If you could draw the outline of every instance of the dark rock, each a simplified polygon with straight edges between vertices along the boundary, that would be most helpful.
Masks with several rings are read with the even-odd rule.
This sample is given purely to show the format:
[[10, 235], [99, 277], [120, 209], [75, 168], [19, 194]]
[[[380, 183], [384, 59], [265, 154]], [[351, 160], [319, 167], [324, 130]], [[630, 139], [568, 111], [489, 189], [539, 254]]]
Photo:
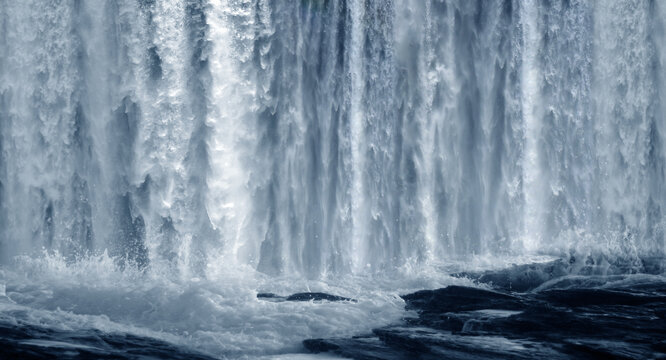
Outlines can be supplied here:
[[660, 295], [647, 295], [622, 291], [617, 291], [602, 289], [558, 289], [554, 290], [547, 290], [538, 294], [537, 298], [554, 304], [574, 307], [596, 305], [622, 305], [637, 306], [652, 303], [661, 303], [666, 304], [666, 296]]
[[144, 337], [123, 333], [107, 333], [96, 330], [55, 330], [26, 324], [0, 323], [0, 359], [127, 359], [152, 358], [182, 360], [186, 359], [201, 360], [211, 360], [215, 358], [154, 338]]
[[561, 276], [569, 273], [568, 263], [563, 260], [539, 266], [516, 267], [478, 276], [477, 280], [498, 285], [496, 290], [452, 286], [435, 290], [424, 290], [403, 296], [407, 309], [416, 311], [418, 317], [405, 318], [401, 323], [373, 330], [373, 334], [351, 339], [317, 339], [304, 342], [307, 349], [314, 352], [330, 352], [353, 359], [469, 359], [593, 358], [602, 359], [666, 358], [666, 343], [663, 339], [666, 331], [666, 281], [660, 276], [636, 276], [624, 274], [600, 275], [595, 267], [598, 262], [584, 258], [584, 266], [577, 276]]
[[287, 301], [311, 301], [309, 300], [319, 301], [323, 300], [330, 301], [351, 301], [355, 302], [356, 300], [349, 298], [318, 292], [307, 292], [305, 293], [298, 293], [291, 295], [286, 298]]
[[270, 293], [258, 293], [257, 296], [258, 299], [275, 300], [279, 300], [283, 301], [286, 300], [286, 297], [277, 295], [278, 294]]
[[[340, 345], [336, 344], [335, 339], [324, 340], [326, 339], [307, 339], [302, 342], [305, 348], [314, 353], [331, 352], [340, 349]], [[346, 338], [342, 340], [348, 341]]]
[[427, 342], [423, 339], [432, 334], [432, 330], [425, 328], [408, 328], [390, 328], [374, 329], [373, 332], [377, 337], [385, 343], [389, 344], [393, 347], [400, 348], [410, 352], [423, 353], [430, 353], [431, 349]]
[[417, 318], [409, 318], [405, 319], [405, 324], [412, 326], [427, 326], [436, 329], [450, 331], [454, 332], [461, 331], [465, 323], [468, 319], [455, 313], [435, 314], [422, 314]]
[[330, 352], [343, 357], [359, 360], [391, 360], [414, 359], [434, 360], [439, 358], [434, 357], [430, 354], [419, 354], [394, 348], [374, 336], [358, 336], [347, 339], [342, 338], [328, 339], [310, 339], [303, 341], [305, 348], [314, 353]]
[[354, 299], [338, 296], [319, 292], [306, 292], [304, 293], [297, 293], [287, 296], [282, 296], [272, 293], [258, 293], [256, 298], [269, 301], [347, 301], [356, 302], [356, 300]]
[[525, 307], [524, 301], [517, 297], [503, 293], [482, 289], [459, 286], [449, 286], [449, 287], [433, 290], [424, 290], [414, 293], [402, 296], [406, 303], [406, 310], [416, 310], [427, 313], [441, 313], [490, 309], [515, 310], [519, 310]]
[[564, 358], [548, 347], [525, 339], [513, 340], [499, 336], [466, 336], [444, 331], [438, 331], [427, 328], [401, 327], [389, 327], [381, 329], [377, 329], [373, 331], [382, 341], [392, 347], [414, 354], [424, 354], [433, 355], [440, 359], [531, 359], [535, 357], [558, 358]]

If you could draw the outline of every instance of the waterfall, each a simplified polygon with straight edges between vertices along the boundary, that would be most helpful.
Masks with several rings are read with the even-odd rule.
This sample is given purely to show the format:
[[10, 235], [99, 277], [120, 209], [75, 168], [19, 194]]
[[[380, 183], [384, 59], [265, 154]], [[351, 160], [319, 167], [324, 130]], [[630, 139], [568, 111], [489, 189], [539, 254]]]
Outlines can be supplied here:
[[666, 6], [659, 1], [635, 0], [584, 1], [348, 0], [114, 0], [84, 1], [0, 0], [0, 262], [9, 263], [17, 255], [59, 254], [70, 262], [105, 251], [120, 264], [185, 278], [205, 276], [212, 266], [248, 265], [267, 274], [300, 274], [313, 279], [331, 274], [372, 273], [411, 264], [425, 265], [482, 255], [598, 253], [618, 258], [664, 257], [666, 196]]

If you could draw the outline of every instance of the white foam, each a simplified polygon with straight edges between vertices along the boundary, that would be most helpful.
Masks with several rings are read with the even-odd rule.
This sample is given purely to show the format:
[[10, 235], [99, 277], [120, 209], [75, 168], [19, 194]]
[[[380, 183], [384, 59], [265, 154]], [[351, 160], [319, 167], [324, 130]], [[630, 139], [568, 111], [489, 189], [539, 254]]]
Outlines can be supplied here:
[[[344, 276], [316, 281], [293, 277], [270, 277], [256, 272], [249, 267], [227, 268], [223, 266], [209, 272], [208, 278], [172, 279], [150, 271], [141, 272], [130, 268], [121, 271], [107, 255], [103, 254], [70, 265], [58, 256], [18, 259], [14, 269], [1, 272], [0, 283], [6, 284], [7, 301], [0, 301], [0, 317], [5, 321], [66, 331], [95, 329], [109, 333], [125, 333], [156, 338], [217, 356], [239, 357], [246, 356], [275, 356], [292, 359], [291, 354], [305, 352], [301, 342], [308, 338], [348, 337], [399, 321], [405, 315], [404, 302], [398, 295], [425, 288], [439, 287], [454, 283], [470, 285], [470, 281], [426, 272], [410, 274], [388, 274], [384, 276]], [[270, 302], [256, 299], [257, 292], [272, 292], [283, 295], [306, 291], [321, 292], [353, 298], [358, 302]]]

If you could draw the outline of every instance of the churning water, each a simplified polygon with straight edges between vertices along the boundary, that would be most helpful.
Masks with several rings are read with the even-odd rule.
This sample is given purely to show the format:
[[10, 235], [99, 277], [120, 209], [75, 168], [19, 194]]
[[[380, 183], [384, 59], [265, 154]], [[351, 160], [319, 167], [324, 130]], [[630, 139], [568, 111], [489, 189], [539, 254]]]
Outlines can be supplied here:
[[[660, 284], [649, 294], [662, 296], [666, 239], [666, 3], [652, 0], [476, 0], [0, 0], [0, 326], [3, 342], [27, 351], [20, 356], [163, 357], [305, 357], [304, 338], [346, 338], [400, 321], [411, 311], [426, 311], [403, 294], [451, 285], [488, 289], [478, 271], [564, 258], [556, 273], [585, 289], [610, 283]], [[553, 271], [538, 267], [530, 273], [547, 285], [534, 284], [507, 270], [526, 289], [541, 294], [520, 303], [552, 302]], [[266, 301], [258, 293], [284, 295], [317, 291], [347, 297], [356, 301]], [[516, 357], [522, 345], [492, 339], [488, 345], [512, 348], [505, 356]], [[661, 309], [645, 315], [664, 319], [664, 298]], [[322, 346], [305, 343], [309, 351], [331, 350]], [[338, 355], [360, 358], [366, 356], [338, 350]], [[540, 356], [554, 356], [541, 348]]]

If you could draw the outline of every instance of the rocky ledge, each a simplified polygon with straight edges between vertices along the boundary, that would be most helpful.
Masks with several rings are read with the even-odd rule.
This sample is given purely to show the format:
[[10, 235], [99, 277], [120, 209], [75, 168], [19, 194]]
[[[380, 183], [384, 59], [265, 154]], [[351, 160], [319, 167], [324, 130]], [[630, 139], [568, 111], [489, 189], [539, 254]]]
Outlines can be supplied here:
[[[466, 274], [479, 281], [479, 287], [451, 286], [434, 290], [424, 290], [402, 296], [408, 309], [417, 316], [404, 318], [402, 322], [351, 338], [309, 339], [304, 341], [305, 348], [314, 353], [329, 352], [348, 358], [368, 360], [385, 359], [529, 359], [541, 357], [551, 359], [590, 358], [607, 359], [666, 358], [666, 278], [662, 275], [624, 275], [600, 276], [592, 274], [571, 276], [560, 261], [545, 265], [535, 265], [494, 273]], [[499, 285], [485, 284], [483, 280], [496, 280]]]

